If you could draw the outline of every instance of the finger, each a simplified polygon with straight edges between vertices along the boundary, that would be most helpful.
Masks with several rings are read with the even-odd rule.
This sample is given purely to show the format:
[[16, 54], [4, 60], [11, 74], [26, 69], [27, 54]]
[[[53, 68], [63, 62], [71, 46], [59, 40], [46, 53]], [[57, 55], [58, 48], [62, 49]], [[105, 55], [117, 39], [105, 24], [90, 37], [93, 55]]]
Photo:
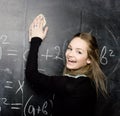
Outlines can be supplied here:
[[38, 20], [38, 26], [41, 30], [42, 26], [42, 19], [41, 15], [39, 15]]
[[33, 21], [34, 23], [38, 21], [39, 17], [39, 14], [38, 17], [37, 15]]
[[31, 25], [32, 30], [34, 27], [35, 29], [35, 20], [34, 20]]
[[42, 14], [40, 14], [39, 16], [41, 23], [42, 21], [42, 23], [43, 28], [46, 24], [46, 20], [44, 15]]
[[43, 29], [43, 22], [44, 24], [43, 18], [42, 16], [41, 21], [41, 25]]
[[44, 36], [46, 36], [48, 31], [48, 27], [49, 26], [45, 27], [44, 32]]
[[38, 26], [39, 22], [39, 15], [33, 20], [32, 27], [35, 28], [40, 27]]
[[40, 31], [43, 31], [43, 24], [41, 19], [40, 18], [39, 27]]

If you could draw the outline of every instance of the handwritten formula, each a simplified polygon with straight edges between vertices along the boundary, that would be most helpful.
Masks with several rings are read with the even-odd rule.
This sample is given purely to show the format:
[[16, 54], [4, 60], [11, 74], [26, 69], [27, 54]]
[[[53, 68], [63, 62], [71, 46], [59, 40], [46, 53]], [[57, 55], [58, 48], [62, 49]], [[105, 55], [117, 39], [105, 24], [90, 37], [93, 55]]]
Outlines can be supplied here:
[[23, 98], [24, 94], [25, 94], [23, 90], [25, 89], [23, 89], [24, 85], [24, 81], [22, 81], [18, 80], [17, 83], [18, 84], [18, 88], [14, 88], [13, 87], [14, 84], [16, 84], [11, 81], [6, 81], [6, 83], [4, 83], [4, 89], [7, 91], [8, 88], [12, 93], [12, 90], [14, 89], [15, 90], [14, 97], [17, 96], [18, 92], [19, 94], [20, 92], [19, 97], [20, 95], [19, 99], [16, 99], [16, 102], [11, 102], [11, 100], [8, 100], [10, 99], [3, 96], [4, 97], [0, 97], [0, 111], [1, 113], [5, 105], [5, 107], [9, 107], [6, 109], [9, 110], [12, 112], [16, 110], [20, 111], [23, 110], [24, 116], [38, 116], [36, 115], [43, 113], [41, 114], [48, 115], [47, 107], [50, 105], [52, 108], [52, 100], [50, 99], [46, 101], [45, 101], [41, 104], [39, 104], [39, 102], [35, 104], [33, 103], [32, 102], [33, 99], [37, 99], [34, 96], [34, 95], [29, 96], [27, 99], [28, 100], [23, 100]]
[[[45, 100], [42, 101], [44, 102], [39, 103], [39, 99], [33, 94], [32, 93], [24, 99], [24, 96], [26, 96], [26, 94], [24, 91], [24, 87], [25, 83], [23, 78], [20, 79], [15, 76], [19, 75], [18, 76], [25, 70], [25, 64], [27, 57], [29, 49], [23, 50], [22, 54], [20, 53], [21, 51], [10, 42], [7, 34], [4, 34], [0, 35], [0, 61], [1, 63], [0, 70], [3, 75], [5, 75], [5, 77], [3, 76], [0, 81], [0, 84], [1, 90], [3, 94], [0, 94], [0, 113], [5, 112], [5, 108], [10, 111], [8, 112], [13, 112], [15, 111], [20, 112], [20, 116], [22, 115], [25, 116], [37, 116], [42, 114], [43, 115], [47, 116], [49, 113], [48, 108], [53, 106], [51, 105], [53, 104], [51, 99]], [[65, 41], [62, 46], [58, 45], [52, 46], [54, 47], [44, 48], [44, 52], [40, 52], [42, 53], [38, 55], [41, 59], [41, 61], [46, 63], [48, 62], [52, 62], [57, 61], [58, 63], [60, 62], [64, 62], [64, 58], [63, 49], [65, 48], [66, 42], [67, 41]], [[119, 63], [119, 59], [116, 58], [116, 51], [112, 47], [105, 45], [104, 44], [101, 48], [100, 53], [100, 62], [102, 66], [109, 66], [109, 65], [113, 66], [113, 71], [109, 73], [113, 73], [117, 68]], [[14, 66], [17, 61], [21, 61], [21, 64], [23, 65], [17, 65], [17, 67], [21, 67], [20, 69], [22, 68], [22, 72], [20, 72], [21, 70], [16, 70]], [[115, 60], [113, 59], [117, 59], [114, 65], [111, 65], [111, 61]], [[39, 69], [40, 70], [46, 72], [48, 71], [43, 68]], [[4, 64], [7, 62], [8, 62], [6, 65]], [[35, 99], [38, 99], [36, 101], [35, 103]], [[7, 55], [7, 59], [6, 57]], [[10, 62], [10, 66], [9, 64]]]

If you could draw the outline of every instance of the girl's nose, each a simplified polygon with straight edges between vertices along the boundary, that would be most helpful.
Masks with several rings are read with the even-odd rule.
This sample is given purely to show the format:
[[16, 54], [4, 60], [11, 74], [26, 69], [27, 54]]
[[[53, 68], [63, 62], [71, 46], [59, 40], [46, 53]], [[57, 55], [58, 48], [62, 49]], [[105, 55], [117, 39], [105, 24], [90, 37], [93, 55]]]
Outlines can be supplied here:
[[68, 56], [74, 56], [74, 51], [73, 50], [69, 52]]

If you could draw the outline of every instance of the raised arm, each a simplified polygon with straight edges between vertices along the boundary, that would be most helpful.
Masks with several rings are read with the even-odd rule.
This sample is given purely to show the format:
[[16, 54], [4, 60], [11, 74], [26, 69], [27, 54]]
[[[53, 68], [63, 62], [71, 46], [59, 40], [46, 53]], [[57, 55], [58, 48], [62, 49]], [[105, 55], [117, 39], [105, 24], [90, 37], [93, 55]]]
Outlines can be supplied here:
[[41, 79], [38, 77], [42, 77], [40, 76], [44, 75], [39, 72], [38, 71], [38, 53], [39, 47], [43, 39], [45, 39], [48, 29], [48, 27], [45, 27], [46, 21], [45, 22], [45, 17], [42, 15], [38, 15], [33, 21], [31, 25], [30, 24], [29, 33], [29, 37], [30, 47], [29, 52], [27, 58], [25, 73], [25, 76], [28, 82], [32, 86], [36, 85], [35, 89], [36, 88], [39, 87], [39, 86], [41, 82], [39, 79]]
[[38, 69], [38, 60], [37, 62], [38, 58], [38, 50], [41, 43], [44, 38], [45, 40], [46, 34], [47, 36], [48, 27], [45, 27], [46, 23], [45, 17], [41, 14], [39, 15], [35, 18], [30, 26], [29, 31], [29, 36], [30, 48], [27, 60], [26, 67], [26, 71], [28, 72], [29, 70], [29, 73], [33, 72], [33, 73], [37, 71]]

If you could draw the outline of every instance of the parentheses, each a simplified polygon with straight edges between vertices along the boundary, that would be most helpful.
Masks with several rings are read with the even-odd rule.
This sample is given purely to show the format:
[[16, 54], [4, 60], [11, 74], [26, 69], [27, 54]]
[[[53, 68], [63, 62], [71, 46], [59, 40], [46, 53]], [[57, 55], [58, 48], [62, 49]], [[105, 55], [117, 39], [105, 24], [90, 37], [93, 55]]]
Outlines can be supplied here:
[[25, 56], [29, 51], [29, 49], [25, 50], [25, 52], [23, 54], [23, 60], [26, 61], [27, 60]]
[[31, 96], [30, 97], [27, 101], [24, 108], [24, 116], [27, 116], [25, 111], [26, 111], [27, 106], [30, 100], [32, 99], [33, 95]]

